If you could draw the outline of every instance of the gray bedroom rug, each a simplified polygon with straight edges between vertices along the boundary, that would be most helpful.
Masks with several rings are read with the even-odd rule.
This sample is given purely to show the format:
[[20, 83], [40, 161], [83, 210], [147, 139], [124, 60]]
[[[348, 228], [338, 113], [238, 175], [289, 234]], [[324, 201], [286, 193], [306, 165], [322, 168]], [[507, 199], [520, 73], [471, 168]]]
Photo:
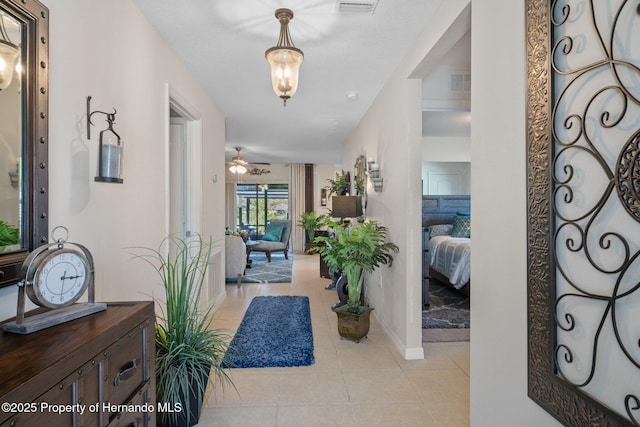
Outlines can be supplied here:
[[470, 302], [469, 297], [441, 283], [434, 279], [430, 280], [430, 309], [422, 311], [423, 342], [468, 341], [470, 336]]

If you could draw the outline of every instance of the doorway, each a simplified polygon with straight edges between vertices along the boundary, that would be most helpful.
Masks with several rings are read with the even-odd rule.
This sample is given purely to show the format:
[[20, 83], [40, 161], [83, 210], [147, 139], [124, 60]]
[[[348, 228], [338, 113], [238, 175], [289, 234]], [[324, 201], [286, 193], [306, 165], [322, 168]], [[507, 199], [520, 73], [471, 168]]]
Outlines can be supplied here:
[[169, 99], [169, 130], [168, 167], [169, 171], [168, 186], [168, 222], [167, 226], [169, 234], [181, 238], [188, 238], [201, 232], [200, 206], [201, 202], [201, 168], [199, 160], [201, 151], [200, 122], [196, 115], [172, 98]]

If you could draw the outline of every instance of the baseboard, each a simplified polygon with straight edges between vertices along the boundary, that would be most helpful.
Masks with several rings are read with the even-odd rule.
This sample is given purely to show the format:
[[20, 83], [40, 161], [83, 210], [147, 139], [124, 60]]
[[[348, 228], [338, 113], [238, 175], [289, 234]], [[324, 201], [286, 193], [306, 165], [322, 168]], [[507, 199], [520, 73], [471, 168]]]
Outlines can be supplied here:
[[387, 335], [388, 335], [395, 347], [405, 360], [420, 360], [424, 359], [424, 350], [422, 346], [418, 347], [405, 347], [402, 343], [401, 339], [397, 336], [389, 326], [377, 316], [375, 310], [372, 313]]

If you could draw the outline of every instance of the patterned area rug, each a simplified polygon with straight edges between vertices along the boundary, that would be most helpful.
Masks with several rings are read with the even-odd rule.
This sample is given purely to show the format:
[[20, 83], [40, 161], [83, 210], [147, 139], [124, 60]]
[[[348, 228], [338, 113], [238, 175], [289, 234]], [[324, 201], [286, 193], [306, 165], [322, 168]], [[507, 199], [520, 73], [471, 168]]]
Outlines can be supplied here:
[[233, 368], [286, 367], [313, 365], [314, 361], [314, 350], [308, 296], [258, 296], [252, 300], [234, 337], [231, 342], [223, 366]]
[[[267, 262], [266, 254], [261, 253], [251, 253], [251, 268], [247, 268], [243, 277], [242, 283], [290, 283], [292, 280], [292, 274], [293, 256], [289, 255], [289, 260], [285, 259], [283, 253], [276, 253], [272, 254], [272, 259], [271, 263]], [[226, 283], [237, 283], [236, 278], [226, 279]]]
[[466, 329], [470, 328], [470, 299], [465, 295], [434, 279], [430, 279], [430, 305], [429, 309], [422, 312], [422, 325], [423, 329]]

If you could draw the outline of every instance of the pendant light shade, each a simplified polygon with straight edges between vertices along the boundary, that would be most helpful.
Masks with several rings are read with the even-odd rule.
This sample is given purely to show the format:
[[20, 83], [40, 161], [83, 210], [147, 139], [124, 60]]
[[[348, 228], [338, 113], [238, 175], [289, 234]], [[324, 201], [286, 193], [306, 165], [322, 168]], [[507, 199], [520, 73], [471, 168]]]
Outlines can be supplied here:
[[271, 72], [272, 86], [274, 91], [283, 101], [285, 106], [288, 99], [296, 93], [298, 85], [299, 70], [304, 57], [303, 52], [294, 46], [289, 33], [288, 24], [293, 17], [293, 12], [288, 9], [279, 9], [274, 13], [281, 25], [280, 33], [277, 45], [269, 49], [265, 52], [265, 56], [271, 67]]
[[0, 90], [3, 90], [10, 86], [13, 77], [16, 59], [18, 58], [19, 48], [11, 42], [6, 31], [4, 21], [4, 15], [0, 14]]

